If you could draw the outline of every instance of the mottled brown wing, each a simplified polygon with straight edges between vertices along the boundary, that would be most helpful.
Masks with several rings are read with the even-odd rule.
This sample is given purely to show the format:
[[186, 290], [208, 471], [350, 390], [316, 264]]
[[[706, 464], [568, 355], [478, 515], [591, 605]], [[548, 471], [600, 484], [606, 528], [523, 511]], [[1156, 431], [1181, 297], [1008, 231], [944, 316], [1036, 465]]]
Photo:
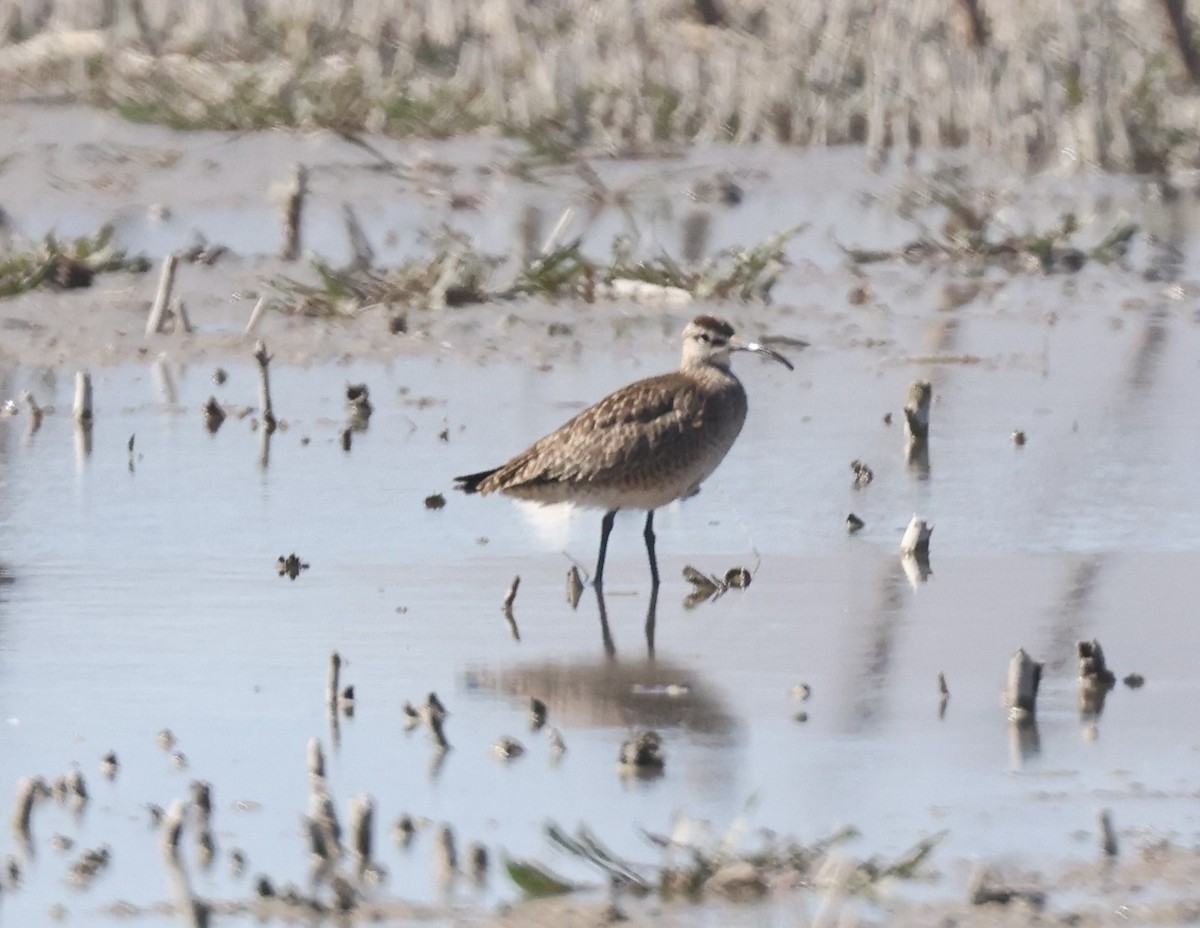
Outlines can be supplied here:
[[537, 485], [559, 482], [602, 485], [639, 476], [652, 476], [677, 465], [679, 459], [703, 439], [704, 402], [699, 390], [688, 384], [681, 386], [678, 375], [668, 374], [639, 381], [614, 393], [587, 409], [498, 470], [488, 481], [494, 488]]

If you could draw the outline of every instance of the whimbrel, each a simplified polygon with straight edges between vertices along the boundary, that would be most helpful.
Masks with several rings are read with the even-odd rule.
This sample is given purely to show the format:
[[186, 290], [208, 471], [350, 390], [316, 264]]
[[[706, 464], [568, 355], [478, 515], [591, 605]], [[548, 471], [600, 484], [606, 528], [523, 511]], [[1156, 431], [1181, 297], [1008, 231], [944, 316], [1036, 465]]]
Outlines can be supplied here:
[[607, 544], [618, 509], [647, 510], [644, 534], [654, 588], [659, 582], [653, 526], [654, 511], [668, 502], [694, 495], [727, 454], [741, 430], [748, 410], [744, 388], [729, 366], [734, 350], [760, 353], [793, 369], [788, 359], [763, 345], [739, 341], [727, 321], [703, 314], [684, 327], [681, 365], [677, 371], [637, 381], [615, 392], [579, 414], [500, 467], [455, 478], [457, 488], [467, 493], [500, 493], [545, 504], [565, 502], [605, 510], [594, 584], [601, 589]]

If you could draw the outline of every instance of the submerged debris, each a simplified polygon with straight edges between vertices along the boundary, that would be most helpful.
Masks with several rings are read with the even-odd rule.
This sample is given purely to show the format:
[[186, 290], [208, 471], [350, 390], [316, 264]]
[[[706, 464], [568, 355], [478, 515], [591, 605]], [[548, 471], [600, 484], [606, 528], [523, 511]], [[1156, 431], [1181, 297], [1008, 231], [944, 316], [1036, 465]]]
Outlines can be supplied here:
[[1014, 445], [1019, 447], [1025, 445], [1027, 440], [1026, 434], [1023, 430], [1017, 429], [1012, 432], [1011, 436], [1011, 440]]
[[582, 577], [578, 567], [574, 565], [567, 571], [567, 601], [574, 610], [577, 607], [582, 595], [584, 588]]
[[1103, 710], [1106, 695], [1116, 686], [1116, 677], [1107, 665], [1103, 650], [1097, 639], [1076, 642], [1078, 662], [1078, 701], [1081, 714], [1085, 717], [1098, 716]]
[[743, 589], [749, 586], [752, 579], [751, 571], [743, 567], [736, 567], [728, 569], [722, 579], [714, 575], [705, 574], [690, 566], [685, 566], [682, 572], [683, 578], [692, 584], [694, 589], [684, 600], [684, 607], [692, 608], [700, 603], [718, 598], [731, 589]]
[[511, 760], [522, 756], [525, 752], [525, 748], [517, 739], [510, 736], [502, 736], [491, 747], [492, 752], [498, 759], [505, 760]]
[[545, 703], [540, 699], [536, 697], [531, 697], [530, 702], [530, 730], [536, 732], [545, 726], [547, 719], [548, 711]]
[[1041, 662], [1034, 661], [1022, 647], [1014, 653], [1010, 661], [1004, 696], [1004, 703], [1011, 721], [1023, 724], [1032, 722], [1036, 712], [1036, 702], [1043, 666]]
[[295, 580], [299, 575], [301, 571], [309, 569], [310, 565], [306, 562], [302, 562], [298, 555], [297, 556], [294, 552], [286, 556], [280, 556], [277, 560], [277, 572], [279, 576], [288, 576], [291, 580]]
[[445, 496], [439, 492], [426, 497], [424, 501], [425, 508], [433, 510], [439, 510], [445, 507], [446, 503]]
[[347, 402], [349, 408], [351, 426], [361, 430], [366, 428], [373, 410], [369, 397], [368, 386], [364, 383], [348, 385], [346, 390]]
[[866, 486], [873, 480], [874, 476], [873, 470], [865, 463], [861, 460], [855, 459], [850, 465], [854, 475], [853, 483], [855, 488], [861, 488]]
[[71, 881], [77, 886], [85, 888], [109, 865], [111, 858], [111, 851], [106, 845], [99, 848], [83, 851], [79, 857], [70, 865], [69, 872]]
[[202, 408], [203, 412], [205, 428], [211, 433], [216, 433], [225, 420], [226, 416], [225, 412], [214, 396], [210, 396]]
[[914, 555], [919, 556], [928, 554], [932, 532], [934, 527], [918, 516], [914, 514], [902, 538], [900, 548], [902, 555], [909, 556]]
[[393, 827], [393, 836], [397, 844], [402, 848], [407, 849], [414, 839], [416, 832], [416, 824], [411, 816], [406, 813], [400, 815]]
[[630, 773], [642, 776], [656, 776], [661, 774], [665, 766], [665, 757], [661, 736], [657, 731], [649, 730], [626, 740], [621, 746], [619, 754], [619, 767], [623, 773]]
[[928, 440], [930, 411], [932, 396], [932, 388], [930, 382], [921, 380], [913, 382], [910, 386], [903, 411], [905, 432], [911, 455], [913, 447]]
[[846, 524], [848, 533], [852, 534], [857, 532], [865, 526], [865, 523], [862, 519], [852, 512], [846, 517]]

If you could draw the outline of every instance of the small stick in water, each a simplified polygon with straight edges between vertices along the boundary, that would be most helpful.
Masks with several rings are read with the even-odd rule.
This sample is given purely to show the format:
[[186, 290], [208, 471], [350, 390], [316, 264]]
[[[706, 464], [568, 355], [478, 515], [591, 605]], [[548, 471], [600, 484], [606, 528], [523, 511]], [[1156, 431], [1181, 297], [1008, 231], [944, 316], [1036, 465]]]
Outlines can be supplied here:
[[260, 372], [260, 406], [262, 411], [263, 427], [268, 434], [275, 430], [277, 421], [274, 415], [270, 392], [268, 366], [271, 358], [263, 341], [259, 340], [256, 344], [254, 357], [259, 366]]
[[351, 844], [360, 873], [366, 869], [371, 860], [374, 805], [373, 799], [364, 793], [353, 800], [350, 811], [350, 826]]
[[18, 783], [15, 807], [12, 819], [13, 830], [26, 842], [31, 841], [31, 817], [33, 808], [37, 800], [50, 796], [50, 790], [44, 779], [40, 777], [23, 777]]
[[327, 679], [326, 697], [328, 706], [331, 712], [336, 711], [339, 693], [339, 680], [341, 661], [339, 653], [335, 650], [330, 655]]
[[325, 776], [325, 759], [319, 738], [313, 737], [309, 739], [307, 747], [307, 759], [308, 771], [311, 777], [322, 778]]
[[509, 626], [512, 637], [516, 641], [520, 641], [520, 636], [516, 621], [513, 612], [513, 605], [520, 583], [520, 576], [516, 575], [505, 594], [502, 606], [504, 615]]
[[93, 397], [91, 377], [89, 371], [81, 370], [76, 373], [75, 393], [73, 405], [73, 417], [77, 424], [87, 427], [91, 425], [93, 418]]
[[179, 865], [179, 845], [184, 824], [185, 808], [183, 801], [177, 799], [172, 804], [162, 819], [162, 829], [160, 847], [169, 864]]
[[468, 873], [475, 882], [481, 882], [486, 878], [489, 862], [489, 857], [486, 847], [477, 842], [471, 842], [467, 847], [465, 854]]
[[1118, 853], [1118, 844], [1116, 834], [1112, 824], [1111, 814], [1108, 809], [1102, 809], [1097, 812], [1097, 827], [1102, 851], [1108, 858], [1116, 857]]
[[280, 254], [282, 260], [293, 261], [299, 257], [301, 250], [301, 230], [304, 201], [307, 194], [307, 169], [303, 164], [297, 164], [294, 169], [291, 183], [286, 191], [283, 213], [284, 239]]
[[23, 390], [20, 395], [20, 400], [24, 402], [28, 408], [30, 417], [30, 422], [28, 430], [28, 434], [32, 435], [40, 428], [44, 412], [36, 402], [29, 390]]
[[928, 439], [930, 410], [932, 391], [931, 384], [926, 381], [916, 381], [910, 386], [904, 408], [905, 426], [905, 434], [909, 442], [910, 446], [918, 442], [923, 442]]
[[944, 673], [939, 671], [937, 679], [939, 691], [939, 704], [938, 715], [939, 719], [944, 717], [950, 696]]
[[1010, 719], [1020, 723], [1031, 723], [1035, 717], [1037, 692], [1039, 687], [1043, 664], [1034, 660], [1022, 649], [1017, 649], [1010, 662], [1004, 700]]
[[167, 255], [163, 262], [156, 294], [146, 323], [145, 334], [150, 335], [159, 333], [169, 304], [179, 257], [175, 252]]
[[447, 883], [453, 879], [457, 870], [457, 857], [453, 832], [448, 824], [442, 824], [439, 828], [435, 839], [434, 854], [434, 873], [440, 883]]

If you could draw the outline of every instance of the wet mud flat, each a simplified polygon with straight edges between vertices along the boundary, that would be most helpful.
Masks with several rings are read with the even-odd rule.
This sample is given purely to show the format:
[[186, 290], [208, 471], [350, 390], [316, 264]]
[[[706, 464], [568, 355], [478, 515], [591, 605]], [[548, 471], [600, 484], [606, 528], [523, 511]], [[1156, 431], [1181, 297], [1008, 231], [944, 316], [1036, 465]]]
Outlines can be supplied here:
[[[176, 290], [191, 303], [192, 334], [144, 335], [156, 280], [123, 272], [100, 276], [90, 290], [32, 292], [4, 302], [3, 400], [28, 390], [45, 412], [36, 431], [25, 406], [0, 421], [0, 701], [0, 784], [10, 783], [16, 829], [2, 844], [19, 873], [5, 876], [0, 904], [15, 924], [46, 924], [61, 905], [68, 917], [176, 924], [185, 910], [154, 807], [184, 816], [178, 856], [189, 896], [211, 904], [215, 923], [330, 917], [339, 905], [365, 919], [573, 924], [606, 917], [609, 873], [549, 839], [547, 821], [576, 836], [581, 826], [648, 883], [697, 859], [754, 864], [734, 888], [768, 900], [736, 905], [713, 883], [700, 904], [618, 893], [622, 912], [662, 923], [805, 924], [847, 910], [868, 923], [1025, 922], [1032, 918], [1177, 924], [1190, 918], [1197, 834], [1191, 617], [1199, 531], [1193, 396], [1199, 356], [1187, 204], [1140, 203], [1134, 183], [1081, 181], [1019, 216], [1038, 229], [1065, 203], [1089, 204], [1095, 242], [1126, 217], [1176, 238], [1140, 233], [1123, 265], [1089, 262], [1074, 272], [965, 275], [941, 262], [851, 261], [838, 244], [898, 250], [914, 237], [913, 225], [879, 205], [904, 185], [841, 159], [848, 195], [839, 205], [800, 185], [795, 200], [768, 202], [793, 176], [760, 152], [707, 154], [721, 170], [763, 158], [743, 204], [714, 210], [714, 239], [750, 240], [807, 212], [821, 221], [793, 241], [771, 305], [521, 301], [410, 313], [408, 332], [389, 332], [384, 309], [350, 320], [266, 314], [252, 335], [241, 332], [252, 301], [229, 301], [230, 290], [279, 272], [274, 243], [180, 275]], [[614, 387], [677, 364], [679, 329], [702, 307], [790, 355], [797, 372], [738, 358], [752, 409], [740, 441], [700, 495], [657, 515], [663, 586], [652, 611], [638, 516], [620, 516], [610, 545], [606, 595], [567, 602], [567, 570], [594, 562], [599, 514], [526, 509], [451, 493], [451, 476], [498, 463]], [[313, 887], [313, 738], [321, 745], [324, 787], [344, 829], [345, 857]], [[1000, 699], [1010, 658], [1019, 647], [1044, 664], [1034, 726], [1011, 726]], [[561, 900], [523, 901], [504, 858], [544, 865], [564, 881], [594, 887]], [[1081, 710], [1077, 642], [1099, 640], [1117, 685]], [[906, 456], [903, 405], [914, 380], [933, 386], [926, 453]], [[660, 776], [625, 776], [617, 763], [623, 744], [649, 728], [659, 733], [665, 762]], [[745, 566], [753, 582], [689, 606], [685, 566], [714, 577]], [[23, 844], [19, 780], [84, 777], [87, 801], [70, 785], [33, 803]], [[914, 511], [935, 526], [926, 564], [913, 571], [899, 550]], [[373, 842], [361, 868], [355, 863], [351, 803], [371, 796]], [[71, 418], [77, 368], [91, 370], [94, 421], [83, 436]], [[264, 428], [255, 339], [269, 348], [275, 431]], [[819, 847], [840, 836], [808, 869], [782, 867], [786, 847]], [[370, 386], [370, 422], [353, 427], [347, 384]], [[429, 735], [429, 693], [446, 705], [443, 751]], [[472, 843], [489, 851], [486, 877], [471, 879]], [[215, 431], [205, 427], [209, 396], [228, 414]], [[294, 554], [308, 569], [280, 576], [276, 561]], [[341, 659], [331, 707], [327, 675], [333, 650]], [[196, 780], [209, 784], [207, 818], [199, 819]], [[531, 731], [530, 701], [545, 705], [546, 724]], [[106, 192], [81, 204], [103, 218]], [[510, 622], [501, 605], [518, 574]], [[505, 736], [525, 751], [496, 751]]]

